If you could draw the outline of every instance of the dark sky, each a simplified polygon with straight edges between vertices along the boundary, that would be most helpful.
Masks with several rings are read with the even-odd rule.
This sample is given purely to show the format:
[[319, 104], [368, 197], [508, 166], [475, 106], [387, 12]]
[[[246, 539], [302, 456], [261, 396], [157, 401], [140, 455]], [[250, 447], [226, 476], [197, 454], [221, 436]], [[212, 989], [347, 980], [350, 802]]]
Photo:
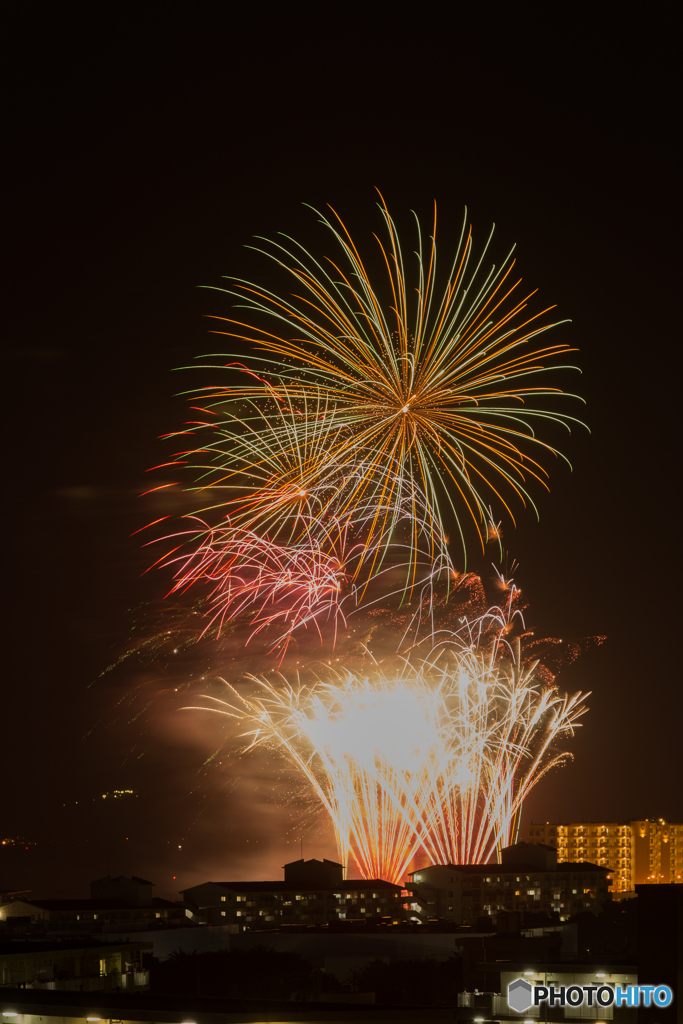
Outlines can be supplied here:
[[[166, 455], [156, 436], [178, 427], [184, 412], [176, 367], [215, 347], [204, 314], [227, 314], [227, 304], [199, 284], [220, 284], [221, 274], [260, 273], [245, 247], [253, 235], [285, 231], [314, 245], [318, 229], [303, 202], [334, 205], [361, 236], [378, 228], [374, 186], [379, 186], [397, 217], [439, 203], [441, 231], [457, 230], [466, 203], [480, 239], [494, 220], [502, 243], [516, 242], [523, 277], [573, 322], [562, 337], [578, 346], [590, 436], [579, 433], [564, 446], [575, 467], [572, 475], [558, 466], [538, 524], [528, 515], [504, 538], [530, 605], [526, 621], [540, 632], [569, 638], [605, 633], [609, 639], [562, 677], [567, 689], [591, 690], [590, 713], [571, 747], [575, 763], [544, 779], [528, 802], [524, 820], [662, 817], [683, 821], [679, 647], [679, 322], [673, 311], [680, 229], [675, 176], [671, 27], [660, 9], [647, 24], [580, 19], [580, 7], [553, 8], [553, 21], [534, 19], [518, 7], [501, 22], [494, 7], [478, 22], [462, 16], [462, 5], [420, 5], [403, 21], [370, 19], [364, 5], [329, 7], [326, 23], [310, 20], [304, 7], [238, 9], [234, 4], [105, 5], [54, 8], [25, 4], [10, 37], [8, 251], [5, 339], [7, 597], [2, 752], [2, 836], [28, 841], [0, 848], [0, 886], [30, 887], [41, 895], [85, 895], [88, 881], [109, 871], [150, 876], [160, 896], [211, 877], [280, 877], [280, 865], [298, 855], [301, 807], [284, 804], [284, 780], [255, 760], [197, 776], [216, 739], [216, 727], [178, 714], [167, 692], [137, 723], [116, 709], [117, 699], [140, 684], [154, 698], [156, 681], [131, 671], [96, 679], [126, 643], [130, 608], [161, 595], [162, 577], [140, 577], [149, 557], [130, 534], [145, 522], [145, 470]], [[334, 856], [330, 830], [306, 818], [305, 856]], [[140, 794], [111, 805], [100, 794], [119, 788]]]

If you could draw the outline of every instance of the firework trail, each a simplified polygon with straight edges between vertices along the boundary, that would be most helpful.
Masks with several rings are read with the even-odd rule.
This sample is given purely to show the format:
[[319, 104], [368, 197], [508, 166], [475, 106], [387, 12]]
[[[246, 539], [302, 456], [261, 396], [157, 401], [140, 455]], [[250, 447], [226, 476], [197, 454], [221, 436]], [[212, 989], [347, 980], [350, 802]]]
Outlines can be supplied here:
[[[234, 495], [218, 505], [223, 516], [216, 527], [201, 517], [214, 510], [211, 506], [184, 518], [191, 525], [149, 543], [170, 542], [172, 547], [157, 561], [174, 570], [175, 582], [171, 592], [183, 592], [200, 582], [210, 587], [211, 624], [221, 625], [253, 608], [255, 632], [280, 620], [287, 629], [274, 643], [282, 655], [294, 628], [351, 611], [357, 606], [368, 582], [358, 584], [358, 568], [372, 559], [372, 579], [379, 584], [388, 574], [413, 569], [413, 585], [423, 589], [453, 570], [444, 538], [434, 534], [427, 500], [415, 481], [409, 491], [404, 485], [400, 502], [395, 495], [378, 495], [371, 485], [381, 470], [373, 452], [357, 450], [355, 464], [335, 458], [333, 438], [347, 431], [332, 426], [332, 416], [313, 411], [305, 401], [303, 415], [290, 404], [286, 410], [276, 407], [273, 414], [236, 418], [242, 432], [231, 439], [229, 454], [220, 449], [219, 481], [196, 488], [199, 492], [228, 490]], [[382, 480], [399, 477], [400, 469], [385, 458], [381, 464]], [[395, 540], [397, 532], [417, 534], [417, 541], [406, 544]], [[396, 588], [383, 587], [382, 596], [388, 598]]]
[[418, 853], [437, 863], [486, 862], [514, 839], [523, 801], [545, 772], [568, 757], [554, 748], [559, 738], [572, 732], [585, 709], [580, 692], [569, 698], [536, 674], [537, 662], [523, 660], [521, 639], [506, 639], [517, 618], [514, 587], [505, 609], [495, 608], [444, 637], [423, 663], [407, 663], [392, 673], [377, 667], [370, 673], [324, 669], [310, 682], [293, 685], [281, 674], [274, 681], [250, 677], [255, 691], [247, 696], [228, 683], [229, 699], [212, 698], [209, 709], [238, 720], [249, 740], [246, 750], [263, 744], [276, 749], [302, 773], [322, 802], [333, 823], [340, 854], [348, 868], [351, 857], [364, 877], [400, 881]]
[[325, 551], [317, 537], [305, 544], [278, 545], [250, 531], [238, 531], [228, 528], [210, 528], [199, 519], [201, 542], [193, 545], [192, 552], [176, 558], [180, 562], [172, 592], [183, 592], [199, 581], [213, 585], [208, 598], [210, 607], [209, 620], [201, 635], [217, 624], [219, 633], [225, 620], [236, 618], [247, 610], [254, 609], [251, 638], [267, 626], [281, 621], [286, 631], [284, 644], [280, 636], [275, 643], [281, 653], [285, 653], [292, 631], [302, 624], [312, 623], [319, 629], [319, 619], [342, 616], [340, 594], [347, 575], [345, 568], [352, 556], [345, 556], [344, 537], [330, 539]]

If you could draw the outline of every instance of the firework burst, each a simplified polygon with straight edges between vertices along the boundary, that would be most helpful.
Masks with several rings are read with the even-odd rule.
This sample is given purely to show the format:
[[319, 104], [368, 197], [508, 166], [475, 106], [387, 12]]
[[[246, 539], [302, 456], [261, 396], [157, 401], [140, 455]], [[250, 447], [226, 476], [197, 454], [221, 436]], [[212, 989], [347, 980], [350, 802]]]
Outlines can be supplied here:
[[[292, 451], [306, 443], [306, 431], [323, 419], [327, 441], [324, 467], [310, 460], [311, 481], [325, 478], [330, 463], [341, 476], [355, 481], [336, 502], [339, 509], [353, 510], [359, 498], [379, 506], [367, 533], [383, 532], [395, 506], [406, 508], [418, 488], [425, 500], [413, 531], [414, 541], [427, 529], [439, 549], [446, 534], [441, 507], [445, 501], [465, 547], [468, 520], [483, 547], [491, 522], [491, 501], [503, 506], [514, 519], [510, 497], [535, 507], [527, 483], [546, 485], [547, 473], [538, 459], [561, 454], [535, 433], [538, 425], [553, 423], [569, 427], [574, 417], [547, 407], [547, 400], [564, 392], [541, 381], [555, 357], [571, 351], [566, 344], [535, 345], [539, 338], [557, 323], [546, 321], [551, 308], [532, 313], [528, 304], [534, 293], [522, 294], [511, 252], [499, 267], [485, 265], [492, 236], [478, 256], [466, 221], [444, 284], [437, 272], [436, 215], [427, 245], [418, 219], [415, 273], [408, 273], [394, 222], [382, 200], [381, 209], [388, 237], [386, 244], [377, 238], [386, 273], [386, 294], [381, 294], [342, 221], [318, 215], [340, 248], [340, 259], [321, 263], [292, 239], [270, 244], [263, 252], [289, 274], [297, 291], [288, 299], [238, 279], [228, 291], [252, 314], [251, 323], [221, 317], [230, 329], [216, 331], [256, 345], [258, 373], [244, 368], [248, 381], [199, 389], [204, 402], [218, 412], [226, 401], [247, 400], [259, 406], [278, 404], [293, 411]], [[256, 454], [270, 434], [271, 427], [253, 434]], [[226, 419], [220, 427], [233, 444], [234, 431]], [[267, 316], [266, 326], [257, 326], [258, 315]], [[216, 447], [199, 448], [215, 457]]]
[[[238, 278], [226, 290], [246, 312], [240, 319], [218, 317], [221, 333], [255, 346], [251, 356], [219, 356], [217, 383], [191, 392], [195, 417], [178, 435], [189, 439], [173, 463], [194, 471], [197, 508], [164, 541], [172, 545], [158, 561], [174, 570], [173, 594], [203, 586], [208, 630], [218, 642], [225, 623], [247, 616], [249, 639], [266, 630], [281, 661], [296, 630], [311, 628], [324, 647], [323, 623], [332, 622], [333, 646], [340, 630], [350, 656], [297, 676], [250, 677], [250, 692], [226, 682], [230, 694], [211, 698], [212, 710], [240, 722], [249, 749], [262, 745], [278, 749], [318, 796], [333, 822], [340, 856], [364, 875], [400, 881], [414, 857], [460, 863], [488, 861], [515, 837], [523, 800], [543, 774], [566, 757], [556, 745], [584, 713], [581, 694], [561, 695], [543, 658], [547, 648], [558, 663], [564, 655], [561, 641], [530, 641], [524, 633], [516, 588], [503, 579], [504, 605], [485, 611], [481, 579], [456, 572], [448, 543], [454, 525], [465, 562], [469, 546], [501, 541], [499, 514], [515, 515], [514, 503], [535, 508], [532, 491], [547, 486], [547, 458], [564, 457], [546, 438], [546, 429], [578, 423], [555, 400], [572, 397], [546, 380], [570, 347], [543, 341], [553, 308], [533, 309], [516, 273], [512, 250], [497, 267], [488, 260], [493, 233], [477, 253], [467, 218], [445, 273], [437, 262], [436, 213], [428, 235], [416, 217], [417, 250], [406, 260], [394, 221], [381, 200], [385, 239], [376, 236], [381, 273], [377, 276], [337, 214], [318, 216], [336, 246], [337, 257], [321, 261], [286, 235], [258, 249], [288, 275], [293, 292], [286, 297]], [[348, 641], [347, 616], [362, 608], [393, 626], [393, 659], [379, 665]]]
[[246, 695], [227, 683], [229, 700], [213, 697], [210, 709], [238, 720], [245, 729], [249, 749], [263, 744], [277, 749], [310, 783], [333, 822], [338, 848], [347, 868], [352, 858], [363, 877], [401, 881], [416, 855], [441, 863], [486, 862], [514, 839], [523, 801], [542, 775], [569, 755], [557, 752], [555, 743], [574, 729], [585, 709], [580, 692], [569, 698], [536, 676], [537, 661], [524, 662], [520, 638], [510, 642], [506, 637], [518, 618], [513, 587], [506, 610], [495, 608], [444, 638], [424, 662], [388, 672], [377, 667], [369, 674], [323, 668], [313, 682], [292, 684], [282, 675], [273, 680], [251, 678], [255, 691]]

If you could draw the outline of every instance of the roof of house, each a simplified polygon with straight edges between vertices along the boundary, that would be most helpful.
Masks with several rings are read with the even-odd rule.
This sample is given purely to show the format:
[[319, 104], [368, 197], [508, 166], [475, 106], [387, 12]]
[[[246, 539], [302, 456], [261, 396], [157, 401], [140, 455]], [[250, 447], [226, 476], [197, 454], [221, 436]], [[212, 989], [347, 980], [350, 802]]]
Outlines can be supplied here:
[[[287, 893], [307, 890], [311, 891], [348, 892], [362, 890], [401, 890], [401, 886], [384, 880], [372, 879], [348, 879], [340, 882], [330, 883], [304, 879], [295, 882], [275, 881], [243, 881], [237, 882], [225, 881], [204, 883], [240, 892], [278, 892]], [[189, 893], [202, 886], [196, 886], [181, 890], [181, 894]]]
[[573, 862], [562, 861], [555, 866], [546, 868], [538, 865], [523, 863], [493, 864], [464, 864], [458, 865], [448, 864], [429, 865], [408, 874], [410, 879], [431, 867], [442, 867], [466, 874], [497, 875], [526, 873], [533, 874], [542, 874], [596, 872], [610, 873], [610, 868], [585, 861]]

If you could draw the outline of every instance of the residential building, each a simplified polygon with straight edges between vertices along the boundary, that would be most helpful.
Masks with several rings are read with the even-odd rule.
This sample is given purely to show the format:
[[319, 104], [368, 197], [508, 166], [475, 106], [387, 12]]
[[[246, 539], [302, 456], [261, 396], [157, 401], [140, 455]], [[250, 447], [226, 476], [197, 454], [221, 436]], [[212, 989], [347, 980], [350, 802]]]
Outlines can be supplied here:
[[14, 941], [0, 948], [0, 987], [80, 991], [108, 991], [121, 990], [140, 992], [149, 988], [149, 972], [142, 967], [142, 954], [153, 949], [152, 942], [98, 945], [93, 943], [76, 948], [72, 944], [29, 941], [23, 943]]
[[616, 893], [633, 891], [637, 884], [683, 883], [683, 824], [669, 823], [661, 819], [638, 819], [627, 822], [531, 823], [526, 833], [529, 843], [539, 843], [557, 848], [558, 863], [588, 861], [608, 868], [612, 876], [611, 890]]
[[301, 860], [284, 865], [285, 881], [207, 882], [182, 891], [191, 918], [215, 925], [234, 925], [237, 931], [278, 928], [283, 925], [318, 925], [348, 919], [397, 921], [402, 918], [401, 887], [382, 880], [344, 880], [342, 866], [331, 861]]
[[185, 909], [180, 904], [152, 896], [153, 884], [139, 878], [113, 877], [91, 882], [91, 899], [55, 899], [35, 900], [24, 894], [9, 894], [11, 898], [0, 904], [0, 921], [16, 928], [38, 926], [50, 931], [91, 932], [97, 931], [138, 930], [186, 923]]
[[501, 864], [434, 864], [410, 873], [404, 907], [412, 919], [424, 922], [437, 919], [468, 925], [474, 924], [482, 917], [495, 917], [499, 912], [508, 911], [522, 912], [533, 911], [556, 912], [561, 922], [579, 911], [588, 910], [598, 913], [609, 899], [609, 880], [607, 867], [589, 863], [559, 863], [556, 850], [548, 846], [520, 843], [503, 850]]

